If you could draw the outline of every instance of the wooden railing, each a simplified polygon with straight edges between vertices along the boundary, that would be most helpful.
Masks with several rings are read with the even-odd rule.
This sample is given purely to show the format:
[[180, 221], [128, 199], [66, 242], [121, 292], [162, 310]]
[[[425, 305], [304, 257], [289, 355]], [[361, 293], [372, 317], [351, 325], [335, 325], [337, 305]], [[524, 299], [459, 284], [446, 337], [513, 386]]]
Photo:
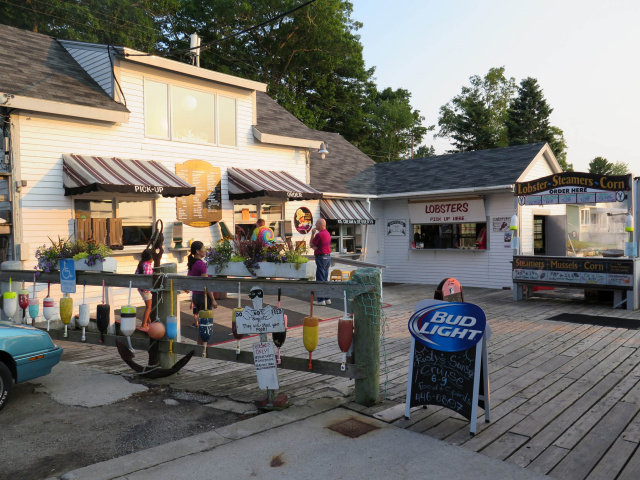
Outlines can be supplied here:
[[[379, 287], [374, 285], [360, 285], [344, 282], [319, 282], [303, 280], [281, 280], [209, 277], [191, 277], [174, 273], [177, 268], [176, 264], [165, 264], [160, 267], [162, 276], [160, 284], [165, 300], [158, 305], [158, 317], [163, 320], [170, 315], [170, 284], [173, 280], [174, 295], [173, 302], [177, 303], [177, 290], [202, 291], [205, 286], [209, 291], [238, 293], [238, 283], [242, 294], [248, 294], [252, 287], [259, 286], [267, 295], [277, 295], [279, 290], [284, 296], [308, 299], [312, 292], [317, 297], [342, 299], [346, 288], [352, 296], [367, 295], [377, 292]], [[347, 364], [347, 371], [340, 370], [341, 363], [318, 360], [313, 360], [313, 373], [322, 374], [355, 379], [356, 402], [370, 406], [379, 401], [379, 350], [370, 346], [379, 346], [379, 334], [380, 303], [378, 296], [377, 308], [359, 308], [358, 302], [354, 300], [353, 310], [356, 317], [354, 336], [354, 354], [357, 364]], [[101, 286], [103, 281], [110, 287], [130, 287], [151, 290], [153, 286], [153, 277], [149, 275], [123, 274], [95, 272], [76, 272], [76, 284]], [[174, 342], [173, 351], [183, 356], [194, 350], [196, 355], [201, 355], [206, 347], [206, 358], [253, 364], [253, 355], [249, 352], [241, 352], [238, 356], [233, 349], [178, 343]], [[11, 270], [5, 269], [0, 272], [0, 281], [29, 282], [33, 281], [34, 270]], [[299, 371], [308, 371], [308, 360], [304, 358], [281, 356], [280, 368]], [[52, 330], [48, 333], [54, 339], [81, 342], [81, 332], [74, 330], [68, 331], [68, 337], [63, 337], [63, 330]], [[59, 273], [41, 273], [37, 279], [38, 283], [60, 283]], [[169, 340], [159, 340], [160, 364], [167, 361], [169, 349]], [[130, 338], [134, 347], [146, 350], [150, 345], [150, 339]], [[100, 334], [86, 332], [86, 343], [100, 344]], [[118, 336], [105, 334], [105, 341], [102, 345], [115, 346]], [[363, 346], [358, 351], [357, 345]]]

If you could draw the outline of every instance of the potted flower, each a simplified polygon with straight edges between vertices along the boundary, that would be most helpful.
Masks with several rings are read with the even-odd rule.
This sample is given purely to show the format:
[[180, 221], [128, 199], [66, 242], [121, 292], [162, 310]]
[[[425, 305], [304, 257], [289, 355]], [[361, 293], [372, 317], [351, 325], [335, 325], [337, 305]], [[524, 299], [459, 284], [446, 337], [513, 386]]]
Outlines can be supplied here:
[[231, 260], [234, 253], [234, 248], [230, 237], [225, 237], [217, 242], [214, 246], [209, 247], [206, 251], [205, 258], [205, 264], [213, 269], [213, 275], [218, 275], [222, 269], [224, 269]]
[[230, 239], [224, 239], [207, 251], [206, 259], [208, 266], [208, 274], [212, 275], [266, 277], [271, 278], [315, 278], [315, 263], [309, 262], [307, 258], [303, 256], [303, 252], [289, 244], [281, 247], [266, 244], [261, 240], [235, 240], [232, 245]]
[[36, 258], [38, 262], [35, 268], [37, 270], [48, 273], [58, 269], [59, 260], [63, 258], [73, 258], [76, 271], [98, 271], [115, 272], [117, 268], [117, 261], [111, 257], [112, 251], [103, 244], [97, 244], [91, 238], [87, 241], [72, 239], [62, 239], [59, 237], [57, 242], [50, 239], [51, 246], [44, 245], [36, 250]]

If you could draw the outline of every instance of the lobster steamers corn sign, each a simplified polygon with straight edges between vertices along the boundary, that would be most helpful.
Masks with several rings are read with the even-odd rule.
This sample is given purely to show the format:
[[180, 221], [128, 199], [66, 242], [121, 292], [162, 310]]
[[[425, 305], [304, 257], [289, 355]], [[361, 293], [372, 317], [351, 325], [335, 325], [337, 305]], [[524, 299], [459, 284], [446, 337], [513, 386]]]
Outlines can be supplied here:
[[516, 182], [514, 188], [514, 194], [519, 197], [519, 204], [526, 205], [562, 204], [609, 202], [623, 202], [627, 197], [626, 192], [631, 190], [632, 175], [621, 175], [617, 176], [594, 174], [578, 172], [564, 172], [525, 182]]
[[471, 421], [471, 432], [475, 434], [475, 428], [478, 406], [484, 408], [487, 421], [489, 417], [488, 394], [488, 381], [486, 343], [485, 331], [487, 327], [485, 314], [480, 307], [469, 303], [452, 303], [435, 300], [423, 300], [416, 305], [415, 312], [409, 321], [408, 327], [412, 336], [405, 417], [409, 418], [410, 408], [421, 405], [439, 405], [450, 409], [463, 416]]

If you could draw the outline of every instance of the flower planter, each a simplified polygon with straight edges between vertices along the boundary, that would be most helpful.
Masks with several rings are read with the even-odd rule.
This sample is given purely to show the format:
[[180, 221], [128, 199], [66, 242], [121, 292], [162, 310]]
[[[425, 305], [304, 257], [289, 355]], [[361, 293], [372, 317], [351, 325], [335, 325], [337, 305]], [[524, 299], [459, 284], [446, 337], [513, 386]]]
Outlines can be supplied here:
[[95, 265], [90, 266], [85, 263], [85, 259], [75, 260], [74, 262], [76, 271], [85, 271], [106, 272], [115, 273], [117, 269], [117, 260], [113, 257], [107, 257], [104, 262], [97, 261]]
[[[264, 262], [259, 262], [260, 268], [255, 270], [255, 277], [262, 278], [278, 278], [301, 279], [315, 279], [316, 267], [315, 262], [309, 262], [301, 264], [297, 270], [295, 264]], [[254, 277], [247, 269], [243, 262], [230, 262], [216, 275], [223, 276]], [[207, 267], [207, 274], [216, 276], [215, 267]]]

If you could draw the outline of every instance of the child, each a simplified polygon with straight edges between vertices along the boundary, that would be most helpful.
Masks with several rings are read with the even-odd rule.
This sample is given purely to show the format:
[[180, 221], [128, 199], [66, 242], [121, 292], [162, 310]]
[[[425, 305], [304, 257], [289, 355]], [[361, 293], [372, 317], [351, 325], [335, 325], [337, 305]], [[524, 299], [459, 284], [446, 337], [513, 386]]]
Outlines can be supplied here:
[[[191, 245], [190, 255], [188, 257], [187, 268], [188, 266], [188, 276], [207, 276], [207, 268], [205, 263], [202, 259], [206, 253], [203, 243], [199, 241], [194, 241]], [[205, 300], [203, 291], [193, 291], [192, 295], [193, 311], [195, 322], [192, 326], [197, 327], [198, 318], [197, 317], [198, 312], [205, 309]], [[213, 293], [209, 291], [208, 295], [210, 299], [210, 305], [215, 310], [218, 306]], [[198, 339], [198, 344], [202, 343], [199, 337]]]

